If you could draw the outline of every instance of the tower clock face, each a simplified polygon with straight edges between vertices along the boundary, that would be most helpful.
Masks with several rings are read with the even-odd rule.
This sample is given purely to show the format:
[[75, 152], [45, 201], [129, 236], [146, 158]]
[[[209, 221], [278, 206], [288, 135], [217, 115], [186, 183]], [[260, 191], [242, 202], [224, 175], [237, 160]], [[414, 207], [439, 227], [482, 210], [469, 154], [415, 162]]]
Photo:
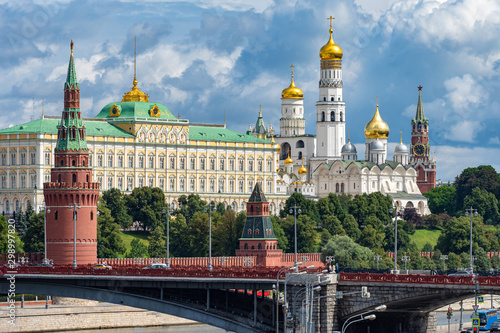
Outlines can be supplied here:
[[413, 153], [417, 156], [423, 156], [425, 153], [426, 149], [424, 145], [420, 143], [417, 143], [413, 148]]

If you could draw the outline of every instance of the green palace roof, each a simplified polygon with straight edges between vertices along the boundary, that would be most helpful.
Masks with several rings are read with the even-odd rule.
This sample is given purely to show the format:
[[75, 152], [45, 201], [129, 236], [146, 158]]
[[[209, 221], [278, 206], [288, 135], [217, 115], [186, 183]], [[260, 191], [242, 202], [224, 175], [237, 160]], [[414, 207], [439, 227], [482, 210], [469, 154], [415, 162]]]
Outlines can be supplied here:
[[190, 140], [203, 141], [212, 141], [235, 142], [262, 143], [271, 143], [271, 141], [266, 140], [254, 137], [250, 135], [241, 133], [221, 127], [217, 127], [199, 126], [193, 125], [189, 127], [189, 136]]
[[[57, 125], [61, 123], [61, 118], [44, 118], [23, 124], [0, 130], [0, 134], [26, 134], [30, 133], [45, 134], [57, 134]], [[115, 126], [104, 121], [83, 120], [83, 124], [86, 128], [86, 136], [126, 137], [133, 137], [135, 136]]]
[[[150, 102], [142, 102], [133, 101], [129, 102], [118, 102], [110, 103], [103, 107], [99, 113], [95, 118], [106, 118], [112, 120], [120, 120], [120, 118], [146, 118], [166, 120], [176, 120], [167, 107], [162, 104], [158, 103]], [[159, 117], [151, 116], [151, 111], [155, 104], [159, 112]], [[116, 105], [116, 110], [111, 111], [114, 105]], [[117, 116], [112, 116], [109, 114], [117, 114]]]

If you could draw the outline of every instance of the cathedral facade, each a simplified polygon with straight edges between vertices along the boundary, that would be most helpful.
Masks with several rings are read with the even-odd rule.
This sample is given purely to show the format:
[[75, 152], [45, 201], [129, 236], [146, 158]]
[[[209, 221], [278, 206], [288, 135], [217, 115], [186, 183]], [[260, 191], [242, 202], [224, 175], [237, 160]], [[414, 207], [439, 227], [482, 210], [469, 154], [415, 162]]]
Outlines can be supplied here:
[[351, 143], [346, 131], [348, 114], [343, 96], [342, 64], [343, 50], [333, 41], [331, 24], [329, 40], [319, 51], [320, 63], [319, 94], [315, 112], [316, 135], [305, 134], [304, 98], [302, 90], [295, 85], [292, 65], [292, 77], [290, 86], [282, 91], [281, 104], [280, 134], [274, 140], [280, 145], [278, 190], [288, 194], [299, 192], [309, 197], [324, 197], [331, 193], [354, 195], [379, 191], [390, 196], [397, 207], [416, 208], [421, 215], [430, 213], [426, 198], [421, 194], [435, 186], [436, 162], [429, 156], [428, 127], [428, 119], [424, 117], [420, 89], [416, 116], [412, 121], [412, 141], [410, 149], [401, 140], [395, 148], [392, 161], [388, 156], [389, 125], [383, 121], [377, 104], [373, 116], [364, 127], [365, 141], [365, 156], [359, 158], [355, 145]]

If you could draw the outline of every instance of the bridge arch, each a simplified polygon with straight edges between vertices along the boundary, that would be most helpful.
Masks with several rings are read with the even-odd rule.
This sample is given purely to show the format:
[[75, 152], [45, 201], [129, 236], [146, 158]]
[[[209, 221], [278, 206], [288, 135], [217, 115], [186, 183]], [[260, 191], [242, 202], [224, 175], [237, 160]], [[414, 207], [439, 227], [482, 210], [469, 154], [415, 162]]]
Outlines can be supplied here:
[[[195, 321], [224, 329], [227, 331], [248, 332], [261, 332], [262, 328], [253, 327], [251, 318], [245, 320], [236, 320], [208, 311], [198, 309], [185, 305], [150, 297], [126, 293], [118, 290], [97, 288], [73, 285], [35, 281], [29, 281], [16, 279], [16, 293], [48, 295], [92, 300], [106, 302], [134, 307], [163, 313]], [[0, 293], [7, 294], [9, 289], [9, 284], [4, 275], [0, 284]]]

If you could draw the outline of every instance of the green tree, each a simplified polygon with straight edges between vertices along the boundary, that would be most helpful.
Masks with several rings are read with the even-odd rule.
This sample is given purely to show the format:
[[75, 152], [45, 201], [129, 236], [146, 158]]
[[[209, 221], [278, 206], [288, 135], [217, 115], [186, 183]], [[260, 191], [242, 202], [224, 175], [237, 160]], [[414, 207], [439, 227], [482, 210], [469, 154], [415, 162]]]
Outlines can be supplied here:
[[[410, 244], [410, 237], [408, 233], [404, 227], [404, 221], [398, 220], [398, 232], [397, 236], [398, 240], [398, 250], [407, 250]], [[390, 225], [386, 227], [384, 246], [384, 250], [394, 252], [394, 225]]]
[[476, 259], [474, 262], [474, 264], [478, 270], [487, 270], [491, 269], [491, 262], [487, 255], [486, 251], [479, 247], [474, 251], [474, 255]]
[[295, 206], [300, 207], [301, 212], [297, 211], [297, 218], [301, 215], [307, 215], [316, 222], [320, 220], [319, 215], [316, 204], [314, 201], [307, 199], [301, 193], [295, 192], [286, 200], [285, 208], [280, 212], [280, 216], [284, 218], [289, 214], [293, 215], [295, 213], [290, 213], [290, 209]]
[[22, 237], [22, 240], [24, 244], [24, 251], [29, 252], [45, 252], [44, 244], [45, 240], [44, 220], [44, 216], [43, 212], [38, 214], [31, 214], [29, 221], [29, 227]]
[[[8, 223], [5, 217], [6, 216], [0, 215], [0, 253], [6, 253], [8, 250], [8, 243], [9, 245], [8, 237], [9, 231], [8, 227]], [[14, 235], [15, 245], [15, 251], [19, 253], [24, 251], [23, 246], [24, 248], [24, 244], [21, 240], [16, 231], [13, 235]]]
[[[438, 239], [436, 247], [445, 253], [453, 252], [456, 253], [466, 253], [469, 251], [470, 241], [470, 218], [466, 217], [460, 217], [458, 218], [454, 218], [447, 223], [443, 228], [442, 232]], [[486, 230], [481, 218], [483, 217], [479, 216], [473, 218], [473, 246], [478, 246], [487, 250], [489, 250], [490, 244], [486, 236]]]
[[[190, 243], [189, 234], [189, 228], [186, 222], [184, 215], [179, 212], [176, 217], [170, 219], [170, 238], [169, 242], [170, 248], [170, 255], [174, 257], [186, 257], [191, 255]], [[166, 224], [164, 227], [164, 231], [166, 231]]]
[[455, 184], [456, 190], [456, 211], [464, 210], [464, 201], [466, 196], [471, 195], [474, 188], [478, 187], [482, 190], [492, 193], [499, 197], [500, 179], [497, 173], [493, 167], [488, 165], [489, 166], [482, 165], [482, 166], [467, 168], [463, 170], [460, 176], [456, 178]]
[[434, 249], [433, 248], [432, 244], [428, 242], [426, 242], [423, 247], [422, 250], [422, 252], [433, 252]]
[[334, 256], [336, 261], [340, 267], [363, 268], [369, 268], [374, 257], [374, 253], [371, 250], [356, 243], [347, 236], [341, 236], [337, 235], [332, 237], [322, 249], [322, 255], [323, 261], [326, 256]]
[[445, 213], [452, 215], [455, 215], [456, 186], [440, 186], [434, 188], [423, 194], [424, 196], [428, 198], [428, 202], [429, 208], [434, 214]]
[[213, 230], [213, 243], [214, 255], [219, 256], [235, 256], [235, 250], [239, 248], [239, 239], [242, 235], [243, 229], [245, 224], [246, 216], [246, 212], [241, 212], [237, 214], [231, 208], [224, 213], [217, 225]]
[[481, 189], [477, 187], [473, 189], [471, 194], [466, 196], [464, 200], [464, 207], [468, 208], [472, 207], [476, 208], [478, 212], [486, 221], [486, 223], [493, 223], [497, 224], [500, 216], [498, 206], [498, 201], [494, 194]]
[[369, 210], [368, 203], [366, 195], [356, 195], [348, 204], [348, 210], [349, 214], [353, 215], [358, 224], [362, 224], [364, 223], [364, 219], [369, 215]]
[[151, 258], [162, 258], [166, 257], [166, 243], [164, 233], [163, 226], [160, 225], [155, 228], [148, 239], [149, 239], [148, 253]]
[[129, 258], [147, 258], [148, 256], [148, 247], [142, 242], [138, 238], [134, 238], [131, 242], [131, 248], [129, 252], [127, 253], [126, 257]]
[[188, 224], [194, 214], [198, 212], [203, 212], [207, 205], [206, 201], [200, 199], [200, 196], [197, 194], [190, 194], [189, 196], [183, 195], [178, 200], [180, 207], [177, 213], [181, 213], [185, 218]]
[[[196, 212], [193, 216], [188, 226], [188, 235], [189, 242], [190, 256], [199, 257], [204, 257], [208, 255], [209, 235], [209, 218], [208, 213], [202, 212]], [[218, 217], [218, 212], [212, 212], [212, 228], [214, 228], [217, 223]]]
[[114, 219], [111, 215], [111, 211], [106, 207], [106, 203], [103, 201], [98, 201], [98, 210], [99, 214], [97, 218], [97, 254], [99, 258], [115, 258], [121, 253], [125, 253], [126, 249], [120, 236], [119, 224], [115, 223]]
[[112, 189], [102, 192], [102, 196], [101, 199], [106, 203], [106, 207], [111, 210], [111, 215], [115, 220], [115, 222], [119, 224], [121, 228], [126, 229], [130, 228], [133, 222], [132, 220], [132, 216], [128, 214], [125, 200], [124, 196], [120, 190], [116, 188], [112, 188]]
[[289, 249], [290, 244], [289, 246], [288, 240], [285, 234], [285, 232], [281, 226], [284, 219], [282, 219], [274, 215], [272, 217], [271, 215], [271, 220], [275, 236], [277, 238], [278, 242], [278, 248], [282, 249], [285, 254]]
[[[465, 265], [464, 264], [462, 260], [461, 256], [458, 255], [452, 252], [448, 254], [448, 261], [446, 262], [447, 270], [457, 270], [464, 267], [464, 266], [468, 266], [467, 264]], [[466, 263], [469, 261], [465, 261]]]
[[127, 206], [128, 212], [132, 217], [134, 221], [139, 221], [144, 230], [151, 229], [155, 229], [160, 223], [163, 209], [165, 206], [165, 197], [163, 192], [160, 188], [138, 187], [133, 189], [132, 193], [126, 197], [125, 201]]
[[378, 248], [382, 248], [382, 244], [384, 237], [383, 233], [378, 232], [372, 225], [368, 225], [362, 230], [361, 235], [359, 242], [360, 245], [371, 249]]
[[404, 208], [403, 219], [406, 221], [410, 222], [416, 227], [423, 227], [424, 223], [422, 218], [415, 208], [406, 208], [405, 210]]
[[492, 268], [494, 268], [497, 272], [500, 268], [500, 256], [496, 255], [491, 258], [491, 264]]
[[450, 216], [443, 213], [439, 214], [429, 214], [422, 217], [424, 226], [426, 226], [429, 230], [438, 229], [438, 228], [443, 226], [447, 220], [445, 217]]
[[324, 229], [328, 231], [330, 235], [346, 235], [346, 233], [342, 226], [341, 222], [340, 221], [335, 215], [330, 215], [325, 217], [323, 221], [323, 225]]
[[358, 223], [356, 221], [353, 215], [349, 214], [347, 214], [343, 221], [342, 226], [346, 233], [352, 240], [357, 241], [359, 238], [361, 234]]
[[[307, 215], [300, 215], [297, 219], [297, 252], [302, 253], [309, 253], [317, 251], [316, 237], [317, 233], [315, 229], [316, 227], [315, 222]], [[282, 221], [282, 227], [288, 240], [290, 250], [294, 248], [294, 216], [289, 216]]]

